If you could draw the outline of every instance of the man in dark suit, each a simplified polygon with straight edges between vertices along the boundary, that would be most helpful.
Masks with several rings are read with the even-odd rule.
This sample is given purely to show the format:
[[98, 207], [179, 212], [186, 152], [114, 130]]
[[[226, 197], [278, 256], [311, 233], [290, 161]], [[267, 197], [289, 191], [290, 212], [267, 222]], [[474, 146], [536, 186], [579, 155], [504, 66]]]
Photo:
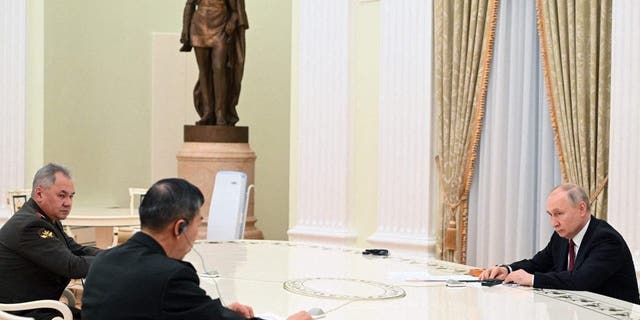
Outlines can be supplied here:
[[633, 261], [628, 247], [621, 235], [605, 221], [591, 216], [588, 197], [583, 189], [573, 184], [564, 184], [555, 188], [550, 194], [547, 201], [547, 209], [552, 225], [555, 230], [548, 245], [531, 259], [526, 259], [507, 265], [502, 265], [488, 268], [480, 275], [480, 279], [491, 278], [503, 279], [507, 283], [513, 283], [540, 288], [545, 288], [588, 291], [639, 304], [640, 300]]
[[[199, 285], [199, 279], [195, 269], [191, 264], [182, 260], [191, 249], [198, 232], [198, 227], [203, 218], [199, 211], [205, 199], [197, 187], [182, 179], [165, 179], [157, 182], [148, 190], [139, 208], [141, 227], [141, 232], [137, 233], [125, 243], [100, 254], [91, 268], [85, 283], [82, 314], [84, 318], [93, 320], [180, 319], [242, 319], [255, 317], [252, 308], [238, 303], [232, 303], [224, 307], [219, 299], [211, 299]], [[292, 320], [311, 320], [309, 314], [301, 311], [288, 318]]]
[[[80, 245], [65, 234], [61, 223], [70, 213], [75, 192], [70, 173], [65, 167], [50, 163], [39, 170], [34, 177], [31, 199], [15, 214], [7, 221], [0, 231], [0, 303], [16, 303], [44, 299], [58, 300], [71, 279], [82, 278], [86, 276], [90, 265], [99, 249]], [[40, 309], [20, 313], [21, 315], [48, 320], [61, 314], [51, 309]], [[80, 311], [71, 306], [75, 318], [80, 316]]]

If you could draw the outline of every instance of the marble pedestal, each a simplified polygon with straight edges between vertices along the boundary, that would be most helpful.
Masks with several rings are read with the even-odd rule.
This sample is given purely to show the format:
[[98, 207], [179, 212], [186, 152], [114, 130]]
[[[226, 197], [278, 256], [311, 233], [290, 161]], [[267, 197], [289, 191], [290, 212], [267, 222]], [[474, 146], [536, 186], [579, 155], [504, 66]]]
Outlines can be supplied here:
[[[205, 197], [205, 202], [201, 210], [202, 215], [206, 218], [200, 228], [198, 238], [205, 239], [210, 205], [215, 178], [218, 171], [230, 170], [243, 172], [247, 174], [247, 185], [254, 184], [255, 161], [256, 157], [248, 142], [248, 127], [189, 126], [185, 126], [185, 142], [177, 155], [178, 169], [178, 176], [189, 181], [199, 187]], [[254, 189], [249, 200], [244, 236], [245, 239], [264, 239], [262, 232], [255, 225], [257, 221], [254, 215]]]

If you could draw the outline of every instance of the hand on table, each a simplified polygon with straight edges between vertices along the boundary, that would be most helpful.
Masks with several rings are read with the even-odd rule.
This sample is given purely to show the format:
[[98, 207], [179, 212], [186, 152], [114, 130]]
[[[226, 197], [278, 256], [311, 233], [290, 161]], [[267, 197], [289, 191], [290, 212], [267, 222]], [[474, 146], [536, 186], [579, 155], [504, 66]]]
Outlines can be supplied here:
[[484, 270], [480, 275], [479, 278], [480, 280], [491, 279], [495, 279], [504, 280], [507, 275], [509, 274], [509, 270], [505, 267], [503, 266], [494, 266]]
[[235, 302], [230, 304], [226, 307], [238, 313], [247, 318], [251, 318], [254, 317], [254, 313], [252, 308], [249, 306], [241, 304], [237, 302]]
[[521, 269], [512, 272], [508, 274], [504, 280], [504, 283], [515, 283], [519, 285], [528, 286], [532, 286], [533, 284], [533, 275], [528, 273]]
[[304, 311], [300, 311], [296, 313], [291, 315], [286, 319], [288, 320], [311, 320], [313, 319], [308, 312]]

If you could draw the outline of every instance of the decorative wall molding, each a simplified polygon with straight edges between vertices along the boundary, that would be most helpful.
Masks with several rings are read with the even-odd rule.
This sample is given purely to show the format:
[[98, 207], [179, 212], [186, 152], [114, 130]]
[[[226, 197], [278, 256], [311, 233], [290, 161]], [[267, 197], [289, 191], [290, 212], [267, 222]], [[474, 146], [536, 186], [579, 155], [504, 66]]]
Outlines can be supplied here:
[[637, 159], [640, 155], [640, 142], [637, 138], [640, 133], [638, 125], [640, 121], [640, 109], [637, 104], [640, 99], [640, 62], [637, 58], [640, 53], [640, 42], [634, 40], [635, 34], [640, 27], [640, 2], [629, 0], [613, 1], [612, 16], [612, 43], [610, 137], [608, 205], [608, 220], [624, 237], [636, 260], [636, 268], [638, 268], [637, 261], [640, 257], [640, 235], [637, 231], [637, 227], [640, 223], [640, 218], [637, 214], [640, 210], [640, 206], [636, 200], [640, 191], [640, 164]]
[[342, 0], [326, 0], [322, 1], [302, 0], [299, 4], [299, 79], [299, 118], [298, 193], [297, 204], [298, 220], [293, 228], [287, 232], [291, 240], [300, 241], [327, 241], [351, 245], [355, 240], [356, 234], [351, 228], [349, 222], [350, 215], [348, 201], [349, 188], [348, 177], [350, 141], [350, 63], [351, 2]]
[[7, 211], [5, 199], [7, 190], [24, 187], [25, 156], [26, 94], [26, 2], [22, 0], [5, 0], [0, 2], [0, 48], [4, 48], [0, 52], [0, 151], [0, 201], [0, 211]]
[[424, 255], [433, 255], [435, 241], [429, 238], [429, 225], [431, 165], [431, 84], [431, 31], [432, 11], [430, 2], [419, 0], [397, 1], [385, 0], [381, 2], [381, 41], [379, 126], [378, 196], [377, 231], [366, 240], [378, 246], [392, 247]]

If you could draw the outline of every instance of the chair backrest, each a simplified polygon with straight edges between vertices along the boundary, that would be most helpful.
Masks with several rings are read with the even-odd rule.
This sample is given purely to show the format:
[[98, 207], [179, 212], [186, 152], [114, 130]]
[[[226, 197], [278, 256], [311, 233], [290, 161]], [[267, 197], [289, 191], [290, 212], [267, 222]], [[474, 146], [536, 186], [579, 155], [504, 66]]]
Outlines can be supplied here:
[[[138, 216], [138, 209], [145, 195], [146, 195], [147, 189], [141, 188], [128, 188], [130, 200], [129, 205], [130, 215], [134, 216]], [[112, 245], [112, 247], [125, 242], [132, 237], [134, 233], [140, 231], [140, 226], [131, 226], [129, 227], [114, 227], [114, 239]]]
[[0, 319], [16, 320], [29, 319], [33, 318], [17, 317], [5, 317], [4, 314], [7, 314], [2, 311], [18, 311], [38, 309], [46, 308], [47, 309], [54, 309], [60, 312], [63, 316], [62, 318], [58, 317], [52, 318], [55, 320], [59, 319], [64, 320], [73, 320], [73, 317], [70, 308], [62, 302], [54, 300], [36, 300], [22, 303], [18, 303], [6, 304], [0, 303], [0, 312], [4, 313], [0, 315]]
[[30, 317], [26, 317], [18, 316], [4, 312], [5, 311], [0, 310], [0, 320], [34, 320], [34, 318]]
[[9, 206], [10, 210], [10, 214], [15, 214], [27, 201], [31, 196], [31, 189], [16, 189], [14, 190], [9, 190], [7, 193], [7, 202]]
[[208, 219], [207, 236], [207, 240], [229, 240], [242, 239], [243, 237], [246, 215], [247, 178], [246, 173], [235, 171], [219, 171], [216, 175], [214, 185]]
[[[138, 208], [142, 201], [147, 191], [147, 189], [141, 188], [129, 188], [130, 204], [129, 203], [130, 210], [130, 214], [133, 215], [138, 215]], [[137, 204], [136, 203], [136, 199], [138, 199]]]

